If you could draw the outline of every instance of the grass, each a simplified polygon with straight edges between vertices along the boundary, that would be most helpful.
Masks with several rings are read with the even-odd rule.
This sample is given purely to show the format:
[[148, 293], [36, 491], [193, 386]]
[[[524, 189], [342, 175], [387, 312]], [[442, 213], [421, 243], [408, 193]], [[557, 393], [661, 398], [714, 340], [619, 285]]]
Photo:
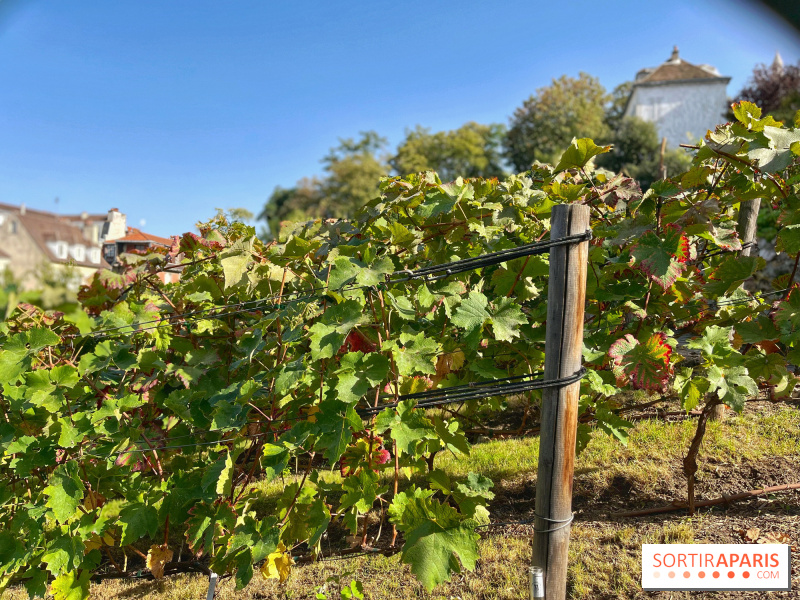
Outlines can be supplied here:
[[[375, 556], [326, 561], [296, 567], [285, 585], [255, 577], [246, 589], [236, 594], [230, 580], [221, 585], [219, 599], [241, 599], [315, 598], [315, 588], [324, 585], [329, 598], [339, 598], [337, 588], [355, 578], [364, 584], [365, 597], [380, 599], [527, 599], [527, 566], [530, 560], [530, 530], [514, 526], [481, 539], [480, 561], [475, 572], [459, 574], [430, 594], [424, 591], [398, 556]], [[572, 527], [568, 589], [570, 599], [650, 598], [639, 589], [641, 543], [692, 542], [703, 520], [674, 515], [661, 521], [631, 522], [592, 521], [578, 522]], [[598, 431], [576, 462], [575, 494], [601, 502], [613, 489], [614, 482], [622, 478], [640, 494], [656, 494], [670, 481], [673, 490], [682, 489], [681, 459], [694, 433], [695, 420], [672, 423], [651, 420], [639, 422], [631, 431], [627, 448]], [[732, 415], [723, 421], [710, 423], [700, 455], [701, 470], [721, 463], [730, 465], [769, 457], [796, 456], [800, 443], [800, 410], [782, 405], [765, 411], [749, 410], [744, 416]], [[533, 437], [476, 443], [469, 458], [441, 455], [435, 463], [453, 478], [465, 477], [470, 472], [479, 472], [493, 479], [497, 492], [528, 494], [535, 479], [539, 440]], [[150, 598], [156, 600], [204, 599], [208, 583], [205, 577], [183, 575], [155, 582], [111, 580], [92, 586], [92, 598]], [[279, 482], [255, 484], [261, 498], [257, 508], [267, 511], [281, 491]], [[26, 595], [20, 590], [9, 590], [2, 599], [21, 600]], [[338, 478], [336, 473], [327, 473], [326, 478]], [[689, 597], [678, 593], [671, 598]]]

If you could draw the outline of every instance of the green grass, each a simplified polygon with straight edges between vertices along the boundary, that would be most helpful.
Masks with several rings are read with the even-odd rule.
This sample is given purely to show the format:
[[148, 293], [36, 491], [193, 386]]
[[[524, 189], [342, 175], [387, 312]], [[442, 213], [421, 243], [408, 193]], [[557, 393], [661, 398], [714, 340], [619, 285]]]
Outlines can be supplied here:
[[[219, 599], [244, 599], [313, 598], [315, 588], [326, 583], [330, 599], [339, 595], [330, 593], [337, 583], [325, 581], [334, 576], [346, 584], [354, 577], [363, 582], [366, 598], [386, 599], [514, 599], [527, 598], [527, 566], [530, 560], [530, 538], [520, 532], [508, 536], [492, 535], [481, 540], [481, 559], [475, 572], [455, 575], [452, 581], [427, 594], [397, 557], [376, 556], [323, 562], [295, 567], [287, 584], [261, 580], [258, 574], [242, 593], [234, 593], [232, 581], [223, 583]], [[570, 550], [569, 597], [573, 599], [649, 598], [639, 588], [641, 543], [669, 542], [692, 542], [704, 526], [703, 517], [692, 519], [676, 514], [664, 518], [662, 522], [645, 521], [607, 522], [603, 521], [577, 522], [572, 529]], [[665, 482], [672, 482], [675, 489], [682, 490], [681, 460], [695, 430], [696, 420], [673, 423], [654, 420], [640, 422], [632, 429], [627, 447], [598, 431], [576, 462], [575, 493], [600, 498], [617, 477], [622, 477], [642, 495], [662, 489]], [[700, 455], [701, 471], [712, 463], [734, 464], [779, 456], [796, 456], [800, 445], [800, 409], [780, 405], [761, 412], [753, 408], [744, 415], [730, 415], [723, 421], [710, 423]], [[540, 439], [533, 437], [476, 443], [469, 458], [443, 454], [436, 459], [436, 467], [444, 470], [453, 478], [463, 478], [470, 472], [479, 472], [493, 479], [497, 490], [521, 490], [521, 485], [534, 483]], [[202, 576], [178, 576], [157, 582], [139, 581], [107, 581], [92, 587], [94, 598], [150, 598], [158, 600], [203, 599], [208, 581]], [[267, 512], [282, 489], [280, 480], [268, 484], [261, 482], [254, 485], [260, 497], [255, 508]], [[26, 595], [19, 590], [9, 590], [2, 599], [21, 600]], [[340, 477], [335, 471], [323, 475], [328, 480]], [[678, 594], [673, 598], [689, 597]]]

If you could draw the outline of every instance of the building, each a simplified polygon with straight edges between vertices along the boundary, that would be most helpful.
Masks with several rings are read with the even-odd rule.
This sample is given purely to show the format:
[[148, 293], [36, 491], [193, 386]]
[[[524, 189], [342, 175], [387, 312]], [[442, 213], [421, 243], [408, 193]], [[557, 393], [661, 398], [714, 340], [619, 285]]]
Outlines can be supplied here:
[[[87, 280], [99, 269], [110, 269], [119, 266], [118, 258], [121, 253], [136, 250], [145, 250], [154, 245], [171, 247], [171, 240], [144, 233], [137, 229], [127, 227], [125, 214], [113, 208], [106, 214], [59, 215], [51, 212], [29, 209], [23, 204], [18, 206], [0, 203], [0, 270], [8, 268], [23, 290], [39, 288], [43, 267], [54, 268], [67, 271], [74, 276], [76, 285]], [[177, 274], [169, 273], [158, 274], [162, 281], [168, 282], [177, 280]]]
[[[145, 252], [152, 247], [160, 247], [168, 249], [172, 247], [173, 243], [171, 239], [145, 233], [136, 228], [127, 227], [125, 215], [121, 213], [116, 209], [111, 209], [107, 217], [102, 246], [104, 260], [113, 268], [120, 268], [119, 256], [124, 253], [135, 252], [140, 253]], [[164, 284], [179, 280], [179, 274], [177, 270], [158, 273], [160, 278]]]
[[725, 114], [728, 108], [727, 87], [731, 77], [722, 77], [715, 68], [706, 64], [696, 65], [681, 59], [676, 45], [669, 59], [657, 67], [639, 70], [634, 81], [624, 115], [633, 116], [655, 124], [660, 138], [666, 138], [668, 148], [676, 148], [682, 143], [691, 143], [704, 137], [707, 131], [726, 121]]
[[28, 209], [24, 204], [17, 206], [0, 203], [0, 244], [6, 257], [4, 261], [14, 277], [24, 290], [37, 288], [43, 267], [48, 266], [71, 271], [77, 280], [84, 280], [98, 269], [110, 267], [103, 259], [99, 239], [100, 228], [105, 219], [105, 215], [93, 215], [61, 216], [50, 212]]

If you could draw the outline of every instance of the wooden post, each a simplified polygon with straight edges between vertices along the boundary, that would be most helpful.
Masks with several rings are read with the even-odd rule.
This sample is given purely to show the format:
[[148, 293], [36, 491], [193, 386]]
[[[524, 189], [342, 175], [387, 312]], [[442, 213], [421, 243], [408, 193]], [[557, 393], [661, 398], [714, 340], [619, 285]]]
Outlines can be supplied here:
[[[757, 238], [757, 219], [760, 207], [761, 198], [741, 201], [738, 217], [737, 228], [737, 232], [742, 244], [753, 244], [746, 247], [740, 252], [740, 256], [751, 256], [758, 253]], [[712, 409], [709, 415], [709, 420], [721, 420], [725, 418], [727, 407], [723, 404], [717, 404]]]
[[[532, 565], [542, 567], [544, 572], [545, 599], [550, 600], [564, 600], [566, 593], [568, 551], [572, 498], [572, 492], [580, 381], [563, 387], [546, 388], [543, 393], [539, 457], [536, 494]], [[589, 242], [553, 247], [550, 252], [544, 376], [547, 381], [571, 376], [580, 369], [582, 360], [584, 310]], [[586, 232], [590, 227], [590, 211], [588, 206], [575, 204], [554, 206], [551, 218], [551, 240]]]

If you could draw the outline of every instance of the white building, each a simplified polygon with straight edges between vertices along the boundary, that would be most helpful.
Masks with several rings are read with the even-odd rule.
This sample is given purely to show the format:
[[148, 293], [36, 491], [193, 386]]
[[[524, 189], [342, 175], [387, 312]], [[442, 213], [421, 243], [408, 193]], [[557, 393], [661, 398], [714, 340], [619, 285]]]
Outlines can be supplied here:
[[654, 68], [643, 69], [637, 73], [625, 111], [625, 116], [634, 116], [656, 124], [659, 138], [666, 137], [668, 148], [674, 148], [683, 143], [691, 143], [704, 137], [707, 131], [726, 121], [728, 100], [726, 89], [731, 77], [724, 77], [712, 66], [691, 64], [680, 58], [676, 45], [669, 60]]

